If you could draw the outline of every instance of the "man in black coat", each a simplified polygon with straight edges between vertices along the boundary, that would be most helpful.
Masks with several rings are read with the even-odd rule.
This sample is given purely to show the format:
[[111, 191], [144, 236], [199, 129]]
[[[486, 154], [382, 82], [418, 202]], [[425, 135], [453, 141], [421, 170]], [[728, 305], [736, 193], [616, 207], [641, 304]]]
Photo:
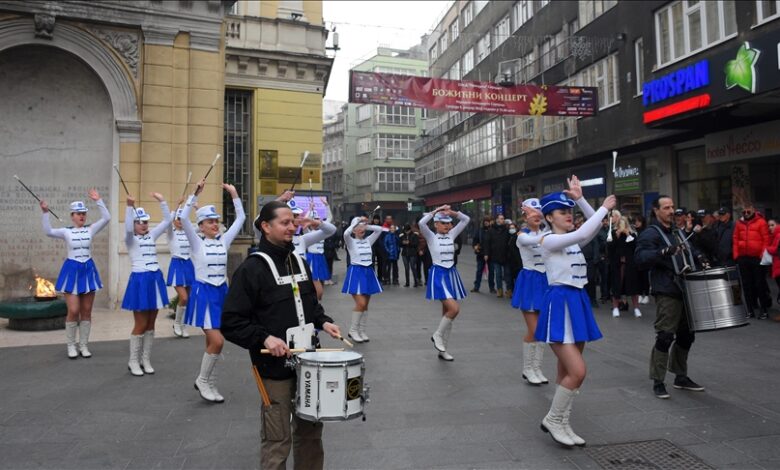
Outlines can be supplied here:
[[[342, 336], [340, 330], [326, 314], [318, 301], [308, 265], [304, 260], [301, 264], [292, 244], [292, 237], [296, 230], [291, 210], [284, 202], [274, 201], [263, 206], [254, 227], [263, 233], [257, 252], [264, 253], [273, 263], [273, 268], [262, 255], [256, 253], [247, 257], [234, 273], [223, 307], [221, 331], [227, 340], [249, 350], [251, 360], [270, 399], [270, 405], [263, 405], [261, 436], [261, 468], [270, 469], [285, 468], [290, 449], [294, 447], [295, 468], [323, 468], [324, 454], [321, 436], [323, 425], [302, 420], [293, 414], [296, 383], [295, 370], [286, 366], [286, 358], [291, 355], [286, 340], [287, 329], [308, 323], [338, 339]], [[293, 275], [305, 274], [305, 280], [293, 282]], [[270, 354], [261, 354], [262, 347], [270, 350]], [[299, 313], [295, 304], [301, 305]]]
[[[479, 292], [482, 280], [483, 272], [487, 264], [487, 260], [484, 253], [484, 248], [492, 221], [490, 217], [485, 217], [482, 222], [482, 226], [477, 228], [472, 239], [472, 245], [476, 258], [476, 269], [474, 286], [471, 292]], [[495, 293], [494, 281], [491, 274], [488, 279], [490, 292]]]
[[[504, 283], [505, 279], [504, 271], [504, 267], [507, 262], [507, 247], [509, 235], [503, 214], [499, 214], [496, 218], [495, 224], [490, 229], [487, 233], [486, 240], [483, 244], [483, 252], [485, 259], [489, 264], [489, 284], [492, 288], [494, 279], [495, 279], [496, 293], [497, 297], [503, 297], [504, 293]], [[507, 289], [511, 290], [513, 286], [509, 282], [507, 278]]]
[[653, 201], [652, 206], [655, 217], [648, 228], [641, 233], [637, 239], [635, 253], [635, 263], [640, 270], [650, 270], [650, 278], [651, 290], [656, 299], [657, 311], [655, 323], [656, 339], [650, 356], [650, 378], [654, 381], [653, 390], [657, 398], [665, 399], [670, 397], [664, 383], [667, 370], [675, 374], [674, 388], [693, 391], [705, 390], [687, 376], [687, 360], [690, 349], [695, 339], [694, 333], [690, 331], [683, 296], [681, 275], [683, 271], [685, 252], [694, 250], [687, 242], [679, 243], [684, 237], [674, 222], [674, 203], [671, 197], [662, 195]]
[[721, 265], [727, 266], [736, 264], [733, 258], [733, 243], [734, 222], [731, 218], [732, 214], [731, 208], [727, 207], [722, 207], [718, 209], [719, 219], [715, 226], [715, 230], [718, 238], [718, 246], [717, 257]]

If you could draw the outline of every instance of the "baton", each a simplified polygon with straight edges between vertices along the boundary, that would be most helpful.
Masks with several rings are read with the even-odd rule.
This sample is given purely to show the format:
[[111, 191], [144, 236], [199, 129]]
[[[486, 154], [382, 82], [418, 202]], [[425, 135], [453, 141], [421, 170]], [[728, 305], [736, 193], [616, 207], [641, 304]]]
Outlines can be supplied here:
[[214, 167], [221, 155], [219, 154], [217, 154], [209, 169], [203, 179], [207, 179], [210, 173], [213, 169]]
[[[127, 196], [131, 195], [130, 194], [128, 189], [122, 177], [117, 165], [115, 163], [113, 166], [119, 178], [121, 183], [123, 186]], [[132, 206], [135, 215], [138, 216], [136, 208], [134, 204]]]
[[296, 185], [299, 181], [302, 176], [302, 169], [310, 153], [307, 149], [307, 151], [305, 151], [301, 162], [299, 168], [299, 172], [291, 188], [290, 187], [290, 191], [293, 191]]
[[190, 172], [192, 171], [188, 172], [188, 177], [185, 184], [183, 192], [181, 198], [185, 198], [184, 197], [186, 194], [188, 186], [189, 185], [191, 180], [192, 172]]
[[[40, 204], [41, 200], [17, 175], [14, 175], [14, 178], [33, 196]], [[58, 221], [62, 222], [62, 221], [54, 212], [49, 209], [48, 212], [55, 217]]]

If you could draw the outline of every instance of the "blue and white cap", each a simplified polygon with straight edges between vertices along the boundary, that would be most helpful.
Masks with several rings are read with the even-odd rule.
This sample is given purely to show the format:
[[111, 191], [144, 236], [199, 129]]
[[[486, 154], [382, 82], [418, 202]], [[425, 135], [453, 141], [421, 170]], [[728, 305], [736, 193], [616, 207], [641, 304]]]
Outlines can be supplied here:
[[145, 209], [141, 207], [137, 207], [136, 209], [135, 207], [135, 215], [134, 220], [141, 221], [149, 221], [151, 217], [150, 216], [145, 210]]
[[544, 215], [546, 215], [557, 209], [570, 209], [575, 206], [575, 202], [567, 197], [565, 193], [561, 192], [554, 192], [543, 196], [539, 202], [541, 205], [541, 210]]
[[541, 206], [540, 202], [538, 198], [529, 198], [525, 200], [524, 200], [521, 205], [523, 207], [528, 207], [537, 210], [541, 211]]
[[288, 207], [290, 208], [293, 213], [293, 214], [298, 215], [303, 213], [303, 209], [297, 206], [297, 204], [294, 199], [293, 201], [291, 198], [291, 200], [287, 202]]
[[320, 216], [318, 212], [315, 209], [311, 209], [308, 214], [308, 218], [309, 218], [316, 220], [320, 220]]
[[70, 212], [73, 213], [84, 213], [88, 212], [88, 208], [85, 205], [83, 201], [75, 201], [71, 203], [70, 204]]
[[216, 211], [215, 205], [207, 205], [200, 208], [196, 210], [196, 223], [199, 223], [207, 219], [219, 219], [220, 215]]
[[452, 218], [450, 215], [442, 213], [443, 212], [437, 212], [434, 216], [433, 220], [435, 221], [433, 222], [443, 222], [445, 223], [452, 222]]
[[178, 206], [175, 213], [175, 219], [180, 219], [182, 218], [183, 208], [182, 206]]

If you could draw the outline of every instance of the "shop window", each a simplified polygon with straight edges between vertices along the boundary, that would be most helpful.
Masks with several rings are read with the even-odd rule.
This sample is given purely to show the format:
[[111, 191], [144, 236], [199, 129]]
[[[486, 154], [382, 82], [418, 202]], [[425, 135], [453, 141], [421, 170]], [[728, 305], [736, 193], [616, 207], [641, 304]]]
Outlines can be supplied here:
[[662, 67], [712, 46], [737, 35], [736, 17], [734, 0], [709, 1], [705, 2], [696, 0], [679, 0], [655, 12], [656, 52], [659, 62], [658, 67]]

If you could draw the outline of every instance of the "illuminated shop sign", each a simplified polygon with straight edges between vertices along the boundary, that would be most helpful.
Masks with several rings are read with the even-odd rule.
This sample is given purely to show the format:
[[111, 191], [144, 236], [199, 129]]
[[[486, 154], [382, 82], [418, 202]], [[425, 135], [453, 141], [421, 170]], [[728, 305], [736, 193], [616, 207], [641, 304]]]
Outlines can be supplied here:
[[643, 86], [643, 104], [646, 107], [709, 85], [710, 81], [709, 76], [709, 60], [704, 60], [667, 74], [657, 79], [647, 82]]

